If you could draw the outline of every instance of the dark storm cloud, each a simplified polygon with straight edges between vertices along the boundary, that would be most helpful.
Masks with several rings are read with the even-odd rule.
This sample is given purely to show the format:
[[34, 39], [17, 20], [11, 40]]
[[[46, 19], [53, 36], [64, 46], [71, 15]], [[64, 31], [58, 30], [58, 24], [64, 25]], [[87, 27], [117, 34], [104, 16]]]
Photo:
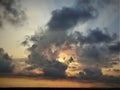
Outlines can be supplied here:
[[[98, 13], [96, 9], [91, 5], [89, 1], [85, 0], [80, 0], [81, 2], [76, 6], [68, 8], [70, 7], [63, 7], [62, 9], [54, 10], [52, 13], [52, 17], [48, 23], [48, 25], [49, 29], [54, 31], [55, 29], [55, 31], [60, 30], [67, 30], [75, 26], [78, 22], [83, 23], [86, 21], [87, 21], [96, 17], [97, 17]], [[82, 5], [83, 4], [85, 5]]]
[[111, 67], [116, 64], [120, 62], [116, 61], [115, 60], [115, 59], [113, 58], [118, 57], [119, 54], [116, 54], [109, 52], [108, 48], [105, 46], [106, 47], [93, 45], [92, 46], [88, 46], [83, 49], [78, 49], [82, 51], [79, 51], [80, 55], [79, 55], [81, 58], [80, 62], [84, 63], [87, 67], [88, 64], [90, 66], [101, 67], [99, 68], [104, 67]]
[[111, 53], [120, 53], [120, 42], [118, 42], [114, 43], [114, 44], [109, 46], [109, 51], [110, 49]]
[[[120, 77], [119, 76], [113, 77], [115, 76], [103, 75], [100, 69], [94, 69], [96, 68], [92, 69], [94, 68], [89, 69], [91, 68], [85, 68], [84, 71], [79, 73], [80, 76], [79, 76], [78, 80], [80, 80], [80, 82], [85, 80], [90, 81], [91, 81], [95, 82], [93, 81], [97, 82], [95, 81], [100, 82], [108, 83], [115, 84], [119, 84], [120, 82]], [[117, 72], [119, 72], [118, 70]]]
[[48, 25], [49, 29], [55, 31], [61, 30], [62, 31], [67, 30], [74, 27], [79, 23], [83, 23], [88, 21], [89, 20], [96, 18], [97, 18], [97, 17], [99, 14], [100, 13], [99, 9], [101, 8], [105, 8], [107, 6], [111, 4], [115, 4], [118, 3], [118, 0], [112, 1], [114, 0], [95, 0], [97, 1], [91, 0], [76, 0], [75, 5], [72, 7], [64, 7], [61, 9], [54, 10], [52, 13], [52, 16], [50, 20], [47, 25]]
[[74, 32], [79, 36], [77, 37], [81, 44], [85, 43], [88, 44], [101, 43], [108, 43], [116, 39], [117, 37], [116, 33], [115, 35], [114, 33], [112, 36], [109, 34], [104, 32], [98, 28], [97, 28], [93, 30], [89, 30], [86, 36], [84, 36], [79, 32]]
[[78, 42], [80, 42], [80, 46], [81, 45], [78, 50], [79, 55], [80, 59], [80, 62], [83, 62], [86, 66], [88, 65], [89, 67], [93, 66], [101, 68], [101, 67], [105, 67], [108, 68], [119, 63], [119, 58], [115, 58], [119, 56], [120, 48], [119, 41], [119, 37], [118, 35], [114, 33], [110, 34], [106, 32], [102, 32], [105, 30], [100, 30], [99, 28], [95, 28], [97, 29], [89, 30], [86, 35], [83, 35], [83, 34], [79, 32], [75, 32], [75, 34], [77, 38]]
[[66, 68], [67, 70], [67, 65], [65, 65], [61, 63], [56, 61], [56, 62], [49, 64], [47, 67], [43, 68], [44, 74], [45, 76], [58, 77], [65, 77], [66, 76], [65, 73]]
[[[84, 68], [82, 72], [79, 72], [79, 74], [78, 81], [79, 79], [81, 83], [82, 80], [94, 81], [97, 82], [95, 81], [100, 82], [115, 84], [119, 84], [120, 82], [120, 77], [118, 76], [114, 76], [104, 75], [102, 74], [102, 70], [99, 68], [98, 67], [94, 68], [93, 67], [91, 68]], [[114, 73], [115, 72], [119, 73], [120, 71], [119, 69], [113, 69]], [[108, 72], [111, 71], [113, 70], [110, 69], [109, 68]]]
[[99, 81], [107, 83], [116, 84], [120, 84], [120, 77], [118, 76], [116, 77], [112, 76], [104, 76], [100, 79], [99, 80]]
[[[52, 13], [53, 16], [48, 24], [48, 25], [51, 31], [52, 30], [67, 30], [72, 27], [74, 27], [80, 20], [80, 22], [84, 22], [90, 19], [94, 18], [94, 16], [92, 15], [90, 10], [86, 11], [77, 11], [77, 10], [72, 8], [68, 8], [64, 7], [64, 8], [61, 9], [63, 10], [57, 10]], [[92, 11], [93, 13], [93, 10]]]
[[26, 16], [24, 10], [22, 10], [20, 5], [20, 1], [16, 0], [0, 0], [0, 27], [4, 26], [5, 25], [5, 21], [15, 25], [22, 24], [23, 22], [26, 18]]
[[12, 64], [12, 60], [10, 56], [6, 53], [5, 52], [3, 48], [0, 48], [0, 73], [9, 73], [13, 71], [14, 67]]
[[86, 68], [83, 70], [84, 71], [79, 73], [80, 77], [80, 79], [85, 79], [90, 80], [91, 79], [92, 80], [97, 79], [102, 77], [102, 73], [101, 69], [97, 68], [99, 69], [95, 68]]

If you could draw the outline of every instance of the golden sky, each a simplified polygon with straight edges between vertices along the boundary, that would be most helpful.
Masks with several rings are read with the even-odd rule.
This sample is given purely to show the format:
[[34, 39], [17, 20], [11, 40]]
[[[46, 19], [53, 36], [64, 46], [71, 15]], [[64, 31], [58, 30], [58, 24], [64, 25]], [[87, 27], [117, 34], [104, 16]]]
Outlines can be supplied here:
[[91, 82], [93, 83], [87, 82], [79, 82], [67, 80], [62, 79], [64, 80], [54, 80], [42, 79], [26, 78], [11, 78], [13, 77], [9, 78], [3, 77], [1, 78], [0, 76], [0, 82], [1, 80], [0, 85], [0, 87], [37, 87], [41, 88], [44, 87], [48, 88], [46, 87], [55, 88], [64, 88], [62, 87], [67, 88], [109, 88], [120, 87], [119, 84], [115, 85], [110, 86], [112, 85], [110, 84], [103, 83], [97, 82]]

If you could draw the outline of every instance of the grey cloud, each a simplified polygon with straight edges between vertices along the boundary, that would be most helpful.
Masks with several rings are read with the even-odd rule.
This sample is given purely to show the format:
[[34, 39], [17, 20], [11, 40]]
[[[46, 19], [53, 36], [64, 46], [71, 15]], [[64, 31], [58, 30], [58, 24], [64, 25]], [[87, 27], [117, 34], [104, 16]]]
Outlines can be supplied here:
[[109, 45], [109, 49], [111, 52], [112, 53], [120, 53], [120, 42], [117, 42], [112, 45]]
[[118, 76], [119, 77], [109, 76], [103, 76], [99, 81], [108, 83], [115, 84], [120, 84], [120, 77]]
[[[41, 68], [43, 71], [45, 76], [58, 77], [64, 77], [65, 75], [65, 71], [67, 68], [67, 66], [61, 63], [56, 60], [56, 56], [62, 44], [63, 45], [65, 42], [69, 42], [70, 44], [69, 40], [73, 40], [71, 38], [73, 37], [68, 37], [66, 33], [62, 31], [59, 31], [59, 33], [55, 31], [54, 33], [54, 31], [50, 32], [51, 31], [46, 31], [45, 33], [43, 32], [37, 33], [36, 35], [30, 36], [32, 37], [28, 40], [33, 42], [33, 45], [27, 49], [32, 53], [28, 56], [28, 60], [29, 59], [27, 63], [31, 64], [33, 67], [29, 69], [37, 68]], [[53, 52], [52, 52], [51, 48], [52, 50], [52, 46], [55, 46], [56, 50]], [[48, 58], [50, 55], [50, 60], [48, 60], [47, 56]], [[72, 41], [71, 43], [73, 43]]]
[[14, 67], [14, 65], [12, 65], [12, 58], [6, 53], [5, 52], [3, 48], [0, 48], [0, 73], [11, 73], [13, 71]]
[[116, 60], [115, 61], [115, 57], [118, 57], [119, 55], [120, 50], [119, 49], [120, 47], [118, 38], [120, 37], [118, 35], [114, 33], [110, 34], [106, 32], [104, 32], [98, 28], [95, 29], [91, 30], [90, 30], [85, 34], [87, 35], [83, 35], [83, 34], [79, 32], [76, 32], [73, 34], [73, 37], [75, 33], [75, 35], [77, 40], [80, 45], [77, 50], [78, 54], [80, 58], [80, 60], [79, 61], [87, 65], [91, 66], [92, 64], [92, 66], [101, 67], [99, 68], [104, 67], [111, 67], [116, 64], [120, 62], [117, 61], [120, 59]]
[[29, 46], [29, 41], [30, 37], [27, 35], [25, 38], [25, 40], [21, 42], [21, 45], [25, 46]]
[[101, 8], [101, 10], [107, 6], [112, 4], [112, 5], [114, 4], [115, 6], [118, 2], [118, 0], [99, 0], [101, 1], [97, 0], [96, 1], [92, 0], [75, 0], [75, 3], [73, 7], [64, 7], [61, 9], [54, 10], [52, 13], [52, 16], [50, 20], [47, 25], [48, 25], [49, 29], [49, 30], [56, 31], [61, 30], [59, 31], [64, 31], [74, 27], [79, 23], [81, 23], [81, 24], [93, 19], [97, 18], [100, 12], [99, 8], [100, 10]]
[[83, 70], [84, 71], [79, 73], [80, 77], [80, 79], [93, 80], [95, 80], [102, 77], [102, 74], [101, 69], [97, 68], [99, 69], [95, 68], [86, 68]]
[[[49, 32], [51, 31], [47, 31], [44, 33], [40, 33], [33, 36], [32, 35], [30, 41], [34, 42], [34, 45], [37, 46], [38, 44], [38, 48], [44, 49], [50, 47], [51, 44], [53, 44], [59, 47], [60, 46], [66, 42], [69, 42], [70, 43], [69, 41], [73, 41], [73, 37], [68, 36], [67, 33], [66, 33], [62, 31], [59, 31], [55, 32], [57, 31], [53, 31]], [[72, 43], [74, 42], [71, 42]]]
[[66, 68], [67, 70], [67, 65], [65, 65], [55, 60], [51, 61], [48, 60], [43, 56], [34, 53], [29, 56], [29, 61], [27, 63], [31, 64], [32, 66], [28, 68], [27, 69], [27, 70], [31, 70], [37, 68], [41, 68], [43, 71], [45, 76], [56, 77], [56, 78], [59, 77], [65, 77], [66, 76], [65, 73]]
[[79, 48], [79, 52], [78, 50], [80, 59], [79, 61], [87, 66], [87, 65], [101, 68], [104, 67], [112, 67], [114, 65], [120, 63], [116, 60], [114, 60], [114, 58], [119, 56], [119, 54], [115, 54], [114, 52], [112, 53], [110, 52], [107, 46], [107, 44], [105, 45], [100, 45], [96, 44], [98, 45], [90, 45], [82, 46], [85, 48]]
[[67, 70], [67, 65], [65, 65], [59, 62], [55, 62], [50, 64], [46, 67], [44, 69], [43, 67], [44, 74], [45, 76], [58, 77], [65, 77], [66, 76], [65, 73], [66, 68]]
[[[95, 29], [93, 30], [89, 30], [89, 31], [85, 36], [80, 33], [80, 31], [78, 35], [75, 33], [71, 35], [67, 35], [65, 32], [61, 31], [60, 30], [58, 35], [57, 32], [51, 31], [52, 32], [48, 31], [46, 33], [42, 34], [40, 34], [40, 33], [33, 36], [32, 35], [30, 41], [34, 42], [33, 43], [33, 45], [29, 48], [28, 49], [31, 53], [29, 56], [29, 58], [28, 63], [29, 63], [35, 67], [33, 68], [42, 68], [46, 76], [48, 75], [52, 76], [56, 76], [51, 74], [53, 73], [51, 72], [56, 72], [56, 74], [58, 73], [58, 69], [62, 72], [58, 66], [54, 65], [53, 64], [56, 59], [56, 56], [58, 52], [61, 48], [60, 47], [64, 44], [67, 46], [65, 47], [70, 49], [70, 44], [72, 44], [76, 45], [78, 57], [80, 57], [80, 59], [78, 61], [84, 65], [85, 65], [86, 68], [91, 66], [96, 67], [99, 69], [100, 69], [103, 67], [111, 67], [114, 65], [119, 63], [116, 57], [116, 59], [115, 58], [116, 56], [117, 58], [119, 54], [114, 51], [113, 53], [113, 49], [110, 48], [111, 47], [113, 48], [113, 46], [117, 45], [118, 41], [118, 36], [114, 34], [111, 35], [105, 32], [101, 32], [103, 31], [99, 29]], [[49, 61], [47, 57], [48, 56], [44, 56], [43, 53], [45, 50], [45, 53], [49, 54], [51, 59]], [[51, 45], [55, 45], [56, 49], [54, 52], [52, 52], [51, 47]], [[80, 46], [77, 46], [78, 43], [80, 43]], [[80, 38], [75, 38], [74, 35], [77, 37], [79, 37]], [[65, 72], [65, 69], [61, 69]], [[80, 39], [85, 38], [82, 40]], [[67, 44], [65, 44], [66, 43], [67, 41]], [[59, 74], [61, 75], [60, 72]]]
[[103, 75], [100, 69], [96, 69], [90, 68], [92, 69], [88, 68], [90, 69], [87, 68], [83, 70], [85, 71], [84, 72], [80, 72], [79, 75], [78, 79], [80, 82], [86, 80], [84, 81], [88, 80], [87, 81], [97, 82], [95, 81], [100, 82], [102, 82], [103, 84], [103, 82], [107, 84], [109, 83], [113, 85], [114, 84], [118, 84], [119, 86], [120, 82], [120, 77], [118, 76], [114, 77], [116, 76], [113, 76]]
[[25, 15], [24, 9], [23, 11], [20, 5], [20, 1], [16, 0], [0, 0], [0, 9], [1, 7], [0, 12], [0, 27], [4, 27], [5, 25], [5, 21], [6, 21], [12, 24], [17, 25], [21, 25], [26, 18], [26, 13]]
[[[120, 77], [119, 76], [115, 76], [103, 75], [102, 72], [101, 68], [95, 67], [96, 68], [90, 67], [88, 68], [84, 68], [82, 72], [79, 72], [78, 80], [80, 80], [80, 82], [85, 80], [90, 81], [94, 81], [92, 82], [96, 81], [94, 82], [98, 81], [96, 82], [101, 82], [115, 84], [119, 84], [120, 82]], [[120, 70], [118, 69], [113, 69], [113, 71], [118, 72], [116, 73], [120, 72]], [[110, 69], [109, 69], [108, 72], [112, 70]]]
[[[75, 4], [75, 6], [70, 8], [68, 7], [63, 7], [62, 9], [54, 10], [52, 13], [52, 17], [48, 23], [48, 26], [50, 30], [56, 31], [60, 30], [61, 31], [67, 30], [75, 26], [78, 22], [83, 23], [84, 23], [84, 22], [97, 17], [98, 15], [98, 13], [96, 9], [91, 5], [89, 1], [85, 0], [80, 0], [81, 2], [76, 6]], [[85, 2], [87, 3], [84, 3]], [[83, 4], [85, 5], [82, 5]]]
[[25, 46], [27, 45], [28, 47], [28, 41], [26, 40], [21, 43], [21, 44]]
[[89, 30], [86, 36], [84, 36], [79, 32], [75, 32], [78, 37], [77, 36], [78, 42], [79, 40], [81, 44], [85, 43], [88, 44], [101, 43], [108, 43], [116, 39], [118, 36], [115, 34], [110, 35], [110, 34], [103, 32], [103, 30], [101, 30], [98, 28], [97, 28], [93, 30]]

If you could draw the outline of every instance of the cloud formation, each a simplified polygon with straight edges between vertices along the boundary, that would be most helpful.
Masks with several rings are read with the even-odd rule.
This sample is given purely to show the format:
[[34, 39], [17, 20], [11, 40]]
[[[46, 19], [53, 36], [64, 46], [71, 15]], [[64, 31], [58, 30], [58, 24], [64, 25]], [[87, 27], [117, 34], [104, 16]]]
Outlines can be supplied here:
[[[84, 36], [80, 33], [77, 32], [78, 36], [77, 40], [80, 42], [80, 47], [76, 50], [78, 50], [78, 53], [80, 58], [80, 62], [82, 62], [86, 64], [87, 66], [89, 63], [89, 66], [101, 67], [105, 67], [103, 66], [106, 65], [109, 67], [110, 65], [110, 67], [115, 64], [118, 63], [119, 59], [118, 60], [114, 60], [116, 59], [114, 58], [119, 56], [120, 48], [119, 42], [120, 42], [118, 39], [119, 37], [115, 34], [114, 33], [111, 35], [106, 32], [106, 33], [101, 30], [98, 27], [97, 29], [91, 30], [89, 30], [88, 34]], [[112, 63], [113, 62], [115, 63]]]
[[[113, 65], [118, 64], [120, 60], [119, 61], [120, 43], [119, 38], [117, 34], [118, 33], [109, 33], [103, 29], [99, 27], [98, 27], [94, 29], [89, 28], [85, 35], [80, 32], [76, 32], [76, 31], [71, 32], [72, 27], [73, 29], [79, 22], [82, 26], [82, 23], [90, 22], [100, 16], [99, 15], [100, 11], [106, 7], [112, 2], [116, 3], [112, 0], [108, 1], [108, 0], [97, 1], [93, 2], [93, 0], [77, 0], [76, 4], [72, 7], [64, 7], [60, 9], [55, 10], [52, 12], [52, 16], [50, 20], [47, 24], [48, 28], [44, 30], [40, 29], [39, 32], [35, 33], [35, 35], [33, 35], [25, 40], [22, 44], [27, 46], [30, 40], [33, 44], [32, 46], [27, 49], [31, 52], [29, 54], [27, 63], [31, 64], [32, 66], [33, 67], [28, 69], [41, 68], [43, 71], [45, 76], [60, 77], [64, 76], [66, 75], [66, 71], [70, 64], [71, 63], [64, 63], [57, 59], [61, 51], [70, 50], [74, 52], [75, 52], [77, 60], [73, 60], [73, 62], [76, 62], [83, 65], [82, 68], [76, 70], [81, 73], [77, 76], [81, 77], [85, 77], [87, 79], [91, 78], [92, 79], [96, 78], [101, 77], [103, 76], [102, 71], [101, 71], [103, 67], [113, 67]], [[65, 57], [61, 57], [64, 59], [65, 61]], [[70, 56], [73, 57], [73, 55]]]
[[96, 8], [95, 8], [92, 6], [90, 1], [84, 0], [86, 1], [82, 0], [79, 0], [75, 6], [71, 7], [63, 7], [62, 9], [54, 10], [52, 13], [52, 17], [48, 23], [49, 30], [54, 30], [52, 31], [61, 30], [59, 31], [64, 30], [62, 31], [67, 30], [74, 27], [76, 25], [78, 24], [76, 23], [83, 23], [89, 20], [97, 17], [98, 16], [98, 12], [97, 12]]
[[[79, 36], [77, 37], [80, 43], [83, 44], [96, 44], [94, 43], [98, 44], [103, 43], [108, 43], [116, 39], [117, 37], [116, 33], [115, 35], [114, 33], [112, 37], [109, 33], [106, 32], [106, 33], [101, 30], [99, 29], [101, 28], [97, 28], [93, 30], [89, 30], [87, 34], [87, 36], [83, 36], [81, 33], [77, 32], [74, 32]], [[104, 29], [104, 31], [105, 31], [105, 30]]]
[[56, 61], [56, 62], [53, 63], [53, 62], [47, 66], [48, 67], [43, 68], [44, 75], [46, 76], [59, 77], [65, 77], [65, 71], [67, 68], [67, 66], [66, 65]]
[[0, 27], [1, 27], [5, 26], [6, 22], [8, 22], [15, 25], [19, 25], [23, 23], [23, 22], [26, 18], [26, 16], [24, 10], [22, 10], [20, 3], [20, 1], [16, 0], [0, 0]]
[[5, 52], [3, 48], [0, 48], [0, 73], [11, 73], [13, 71], [14, 67], [12, 64], [12, 58], [6, 53]]
[[100, 69], [98, 68], [99, 69], [93, 68], [85, 68], [83, 71], [85, 72], [80, 72], [79, 75], [80, 75], [80, 79], [94, 80], [102, 77], [102, 73]]

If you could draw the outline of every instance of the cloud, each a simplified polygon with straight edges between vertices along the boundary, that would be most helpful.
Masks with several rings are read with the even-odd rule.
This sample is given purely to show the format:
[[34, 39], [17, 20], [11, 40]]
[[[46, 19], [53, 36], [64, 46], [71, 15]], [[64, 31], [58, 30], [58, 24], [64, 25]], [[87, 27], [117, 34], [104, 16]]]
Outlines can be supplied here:
[[[118, 57], [119, 53], [116, 53], [115, 53], [116, 51], [113, 52], [113, 48], [112, 50], [111, 47], [119, 45], [118, 36], [115, 34], [109, 34], [103, 30], [96, 28], [97, 29], [89, 30], [89, 31], [86, 35], [82, 35], [82, 33], [78, 32], [76, 36], [76, 32], [72, 34], [68, 35], [66, 35], [66, 33], [62, 31], [54, 32], [55, 31], [47, 31], [43, 33], [38, 33], [30, 37], [32, 38], [28, 39], [33, 42], [33, 45], [27, 49], [29, 50], [31, 54], [27, 57], [29, 57], [27, 63], [31, 64], [33, 67], [34, 68], [42, 68], [43, 71], [45, 76], [49, 76], [53, 77], [57, 76], [60, 77], [66, 75], [65, 72], [68, 67], [68, 65], [67, 64], [64, 68], [64, 64], [60, 62], [56, 60], [58, 54], [60, 50], [71, 49], [71, 45], [73, 44], [76, 48], [76, 52], [78, 56], [79, 57], [78, 62], [83, 64], [84, 66], [84, 68], [88, 68], [92, 69], [93, 67], [96, 68], [96, 67], [101, 70], [101, 68], [106, 67], [111, 67], [114, 65], [119, 63], [119, 61], [117, 61], [115, 57]], [[58, 62], [59, 62], [59, 64], [57, 64]], [[57, 33], [59, 32], [59, 34]], [[60, 63], [60, 67], [59, 66]], [[119, 52], [119, 49], [118, 51]]]
[[0, 48], [0, 73], [11, 73], [13, 71], [14, 67], [12, 64], [12, 58], [6, 53], [5, 52], [3, 48]]
[[79, 32], [76, 32], [72, 35], [75, 36], [77, 40], [80, 45], [78, 47], [77, 52], [80, 58], [80, 60], [79, 61], [87, 66], [88, 64], [91, 68], [91, 66], [100, 67], [100, 68], [105, 66], [112, 67], [112, 65], [114, 65], [118, 63], [119, 60], [118, 57], [116, 61], [116, 57], [120, 56], [119, 55], [120, 50], [119, 39], [118, 40], [119, 36], [115, 33], [111, 33], [111, 34], [107, 32], [104, 31], [106, 30], [102, 30], [98, 28], [94, 29], [89, 29], [85, 35], [83, 35], [83, 34]]
[[109, 49], [111, 52], [112, 53], [120, 53], [120, 40], [119, 42], [112, 44], [114, 45], [109, 45]]
[[[96, 82], [101, 82], [115, 84], [119, 84], [120, 82], [120, 77], [119, 76], [113, 77], [115, 76], [104, 75], [102, 74], [101, 69], [91, 68], [92, 69], [88, 68], [85, 68], [84, 71], [79, 73], [79, 77], [76, 79], [80, 80], [80, 82], [85, 80], [94, 82], [98, 81]], [[119, 70], [116, 71], [119, 72]]]
[[29, 60], [30, 61], [26, 62], [30, 64], [33, 65], [25, 69], [30, 70], [32, 70], [36, 68], [41, 68], [43, 71], [45, 76], [58, 77], [65, 77], [65, 70], [67, 69], [67, 65], [61, 63], [55, 60], [52, 61], [48, 60], [46, 60], [48, 59], [43, 56], [39, 55], [38, 54], [34, 52], [34, 53], [29, 56]]
[[29, 41], [33, 43], [33, 45], [26, 50], [30, 50], [30, 54], [28, 57], [28, 61], [26, 62], [32, 66], [27, 70], [38, 68], [42, 69], [45, 76], [58, 77], [66, 76], [66, 71], [69, 66], [69, 62], [68, 64], [60, 62], [57, 58], [57, 57], [62, 50], [72, 50], [76, 53], [77, 57], [77, 60], [73, 60], [81, 65], [77, 66], [83, 65], [83, 67], [78, 70], [78, 72], [82, 71], [84, 71], [79, 74], [80, 77], [87, 77], [87, 79], [89, 79], [91, 75], [92, 79], [99, 77], [99, 76], [102, 77], [102, 74], [101, 69], [104, 67], [111, 67], [114, 65], [119, 63], [119, 62], [118, 58], [119, 54], [114, 52], [119, 52], [119, 48], [118, 50], [119, 44], [119, 39], [118, 35], [113, 33], [109, 33], [99, 27], [95, 29], [91, 29], [89, 28], [85, 35], [80, 32], [74, 32], [76, 31], [71, 32], [71, 29], [75, 27], [78, 23], [85, 23], [91, 20], [92, 20], [96, 19], [100, 12], [99, 12], [101, 8], [101, 10], [108, 5], [109, 1], [101, 2], [103, 1], [100, 2], [104, 4], [104, 7], [100, 6], [97, 5], [99, 5], [98, 1], [95, 2], [87, 0], [80, 0], [72, 7], [64, 7], [60, 9], [55, 10], [52, 12], [52, 16], [50, 20], [47, 24], [48, 28], [44, 30], [39, 28], [39, 32], [37, 32], [29, 38], [25, 40], [22, 44], [27, 45]]
[[56, 30], [54, 31], [58, 30], [62, 31], [67, 30], [74, 27], [76, 25], [77, 25], [78, 22], [83, 23], [89, 20], [97, 17], [98, 15], [98, 14], [97, 10], [93, 7], [89, 1], [85, 0], [79, 0], [81, 1], [77, 3], [80, 3], [72, 7], [63, 7], [62, 9], [54, 10], [52, 13], [52, 17], [48, 23], [49, 30], [54, 30], [52, 31]]
[[12, 24], [17, 25], [24, 23], [23, 22], [26, 18], [25, 12], [24, 11], [21, 7], [20, 1], [16, 0], [0, 0], [0, 27], [6, 26], [5, 25], [5, 23], [8, 22]]
[[88, 44], [92, 44], [97, 43], [95, 44], [100, 43], [108, 43], [116, 39], [118, 37], [116, 36], [118, 35], [114, 34], [112, 36], [108, 33], [102, 32], [106, 30], [101, 30], [98, 28], [97, 28], [93, 30], [89, 30], [86, 36], [84, 36], [79, 32], [74, 32], [79, 36], [77, 38], [81, 44], [85, 44], [84, 43]]
[[118, 72], [120, 73], [120, 69], [113, 69], [113, 71]]
[[59, 62], [55, 62], [50, 64], [46, 67], [44, 68], [43, 69], [44, 75], [46, 76], [59, 77], [65, 77], [66, 76], [65, 73], [66, 68], [67, 70], [67, 65], [65, 65]]
[[[118, 36], [115, 34], [110, 34], [98, 28], [94, 29], [88, 30], [88, 33], [85, 35], [81, 35], [83, 34], [79, 32], [78, 34], [78, 31], [76, 36], [76, 32], [70, 35], [68, 35], [62, 31], [57, 31], [59, 32], [50, 31], [52, 32], [47, 31], [43, 33], [38, 33], [30, 38], [30, 42], [31, 40], [33, 43], [33, 45], [29, 48], [27, 49], [31, 52], [30, 56], [29, 54], [28, 63], [32, 65], [35, 68], [42, 68], [43, 71], [45, 76], [57, 76], [61, 77], [62, 75], [66, 75], [65, 72], [68, 67], [68, 65], [67, 65], [64, 67], [63, 68], [64, 64], [57, 61], [56, 58], [60, 50], [72, 49], [71, 48], [70, 44], [74, 44], [76, 48], [76, 52], [79, 58], [78, 57], [78, 62], [83, 64], [84, 65], [83, 69], [86, 68], [93, 69], [93, 67], [98, 69], [101, 70], [101, 68], [106, 67], [111, 67], [119, 63], [119, 59], [117, 58], [119, 55], [120, 54], [115, 52], [119, 52], [119, 49], [113, 49], [113, 45], [115, 47], [119, 47], [119, 45]], [[61, 71], [61, 73], [57, 72], [60, 71]], [[60, 64], [60, 67], [58, 67], [59, 65]], [[56, 33], [60, 32], [59, 33], [59, 34]], [[58, 62], [59, 62], [59, 64], [57, 64]]]
[[93, 80], [97, 79], [102, 77], [102, 74], [101, 69], [97, 68], [99, 69], [95, 68], [86, 68], [83, 70], [84, 71], [79, 73], [80, 77], [80, 79]]
[[70, 29], [70, 28], [74, 28], [78, 23], [82, 24], [91, 20], [93, 20], [97, 18], [103, 9], [110, 5], [117, 5], [115, 4], [119, 2], [116, 0], [115, 1], [111, 0], [102, 0], [100, 1], [96, 0], [98, 1], [90, 0], [91, 1], [87, 0], [75, 0], [75, 4], [71, 7], [64, 7], [60, 9], [55, 10], [52, 12], [52, 16], [50, 20], [47, 25], [48, 25], [49, 30], [57, 31], [61, 30], [59, 31], [64, 31]]
[[21, 45], [25, 46], [29, 46], [29, 41], [30, 37], [27, 35], [26, 34], [25, 40], [21, 42]]

